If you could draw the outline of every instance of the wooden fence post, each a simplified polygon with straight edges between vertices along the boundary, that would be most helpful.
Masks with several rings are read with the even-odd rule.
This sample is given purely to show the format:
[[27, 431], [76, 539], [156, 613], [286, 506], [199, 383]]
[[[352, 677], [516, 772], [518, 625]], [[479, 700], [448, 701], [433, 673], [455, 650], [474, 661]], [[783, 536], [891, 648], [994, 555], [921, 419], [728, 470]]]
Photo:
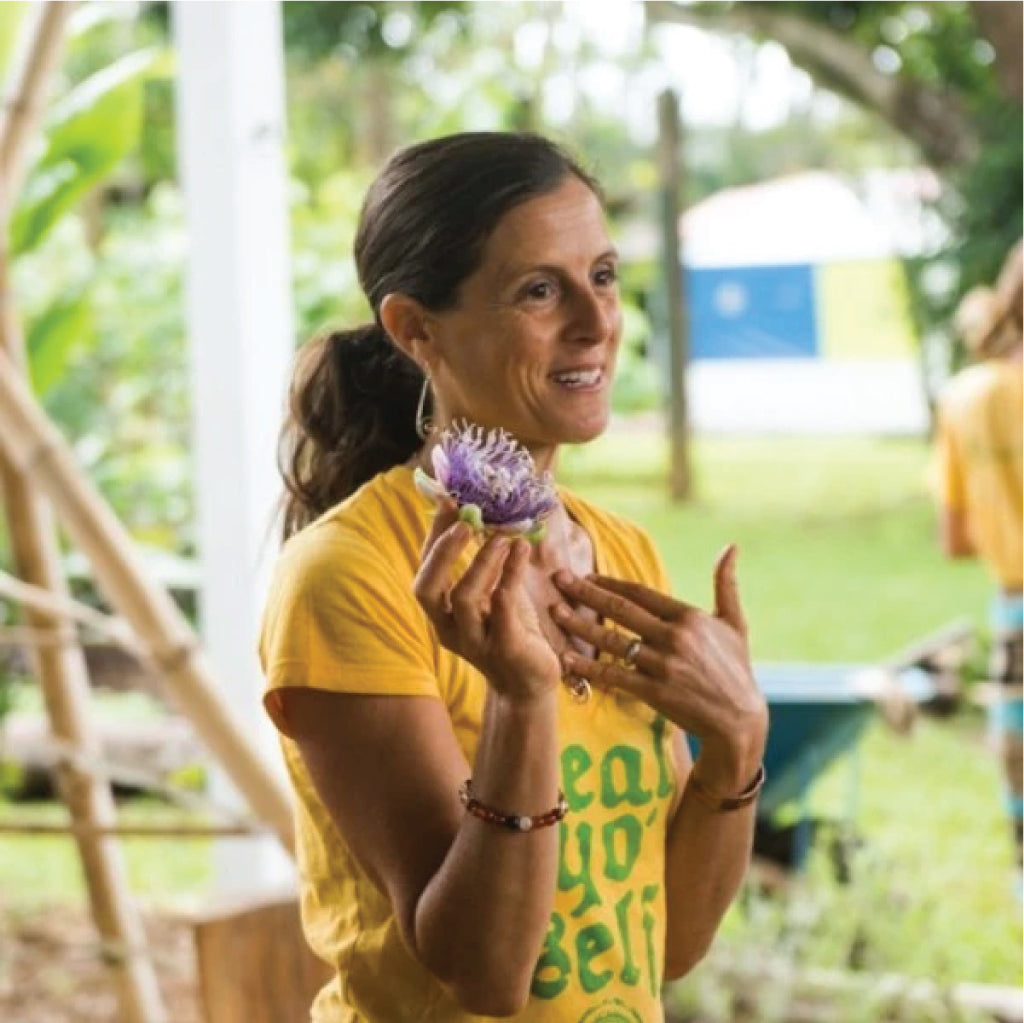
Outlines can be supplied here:
[[692, 497], [693, 479], [689, 450], [690, 441], [686, 389], [686, 375], [688, 359], [688, 333], [679, 236], [680, 203], [679, 199], [683, 174], [683, 165], [680, 155], [680, 129], [678, 101], [672, 90], [666, 90], [658, 97], [658, 115], [659, 127], [658, 160], [661, 183], [662, 272], [664, 277], [669, 337], [670, 406], [669, 425], [670, 455], [670, 491], [673, 501], [683, 501]]

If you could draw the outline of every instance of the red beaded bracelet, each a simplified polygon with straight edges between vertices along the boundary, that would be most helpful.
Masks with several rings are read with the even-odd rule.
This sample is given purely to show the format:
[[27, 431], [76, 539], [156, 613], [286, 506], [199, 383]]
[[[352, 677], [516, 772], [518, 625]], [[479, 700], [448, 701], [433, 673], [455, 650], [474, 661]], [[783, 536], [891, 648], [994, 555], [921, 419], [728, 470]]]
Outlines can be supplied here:
[[484, 805], [471, 794], [471, 780], [467, 780], [459, 789], [459, 798], [468, 813], [484, 821], [518, 832], [525, 833], [540, 828], [556, 824], [566, 816], [569, 808], [564, 794], [559, 789], [557, 806], [551, 810], [539, 815], [524, 815], [506, 814]]
[[755, 801], [767, 777], [762, 763], [752, 780], [738, 795], [722, 797], [715, 794], [702, 782], [691, 774], [688, 782], [688, 786], [700, 802], [710, 810], [718, 812], [735, 810], [746, 806]]

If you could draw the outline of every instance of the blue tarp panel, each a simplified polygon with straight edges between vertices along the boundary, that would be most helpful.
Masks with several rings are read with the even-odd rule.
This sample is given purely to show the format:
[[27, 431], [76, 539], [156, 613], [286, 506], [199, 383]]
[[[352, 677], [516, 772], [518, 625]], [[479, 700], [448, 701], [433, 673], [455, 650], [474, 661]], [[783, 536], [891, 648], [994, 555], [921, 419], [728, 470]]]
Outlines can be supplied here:
[[691, 359], [757, 358], [816, 358], [819, 353], [816, 319], [813, 270], [809, 264], [777, 266], [747, 266], [731, 268], [687, 268], [685, 275], [689, 302]]

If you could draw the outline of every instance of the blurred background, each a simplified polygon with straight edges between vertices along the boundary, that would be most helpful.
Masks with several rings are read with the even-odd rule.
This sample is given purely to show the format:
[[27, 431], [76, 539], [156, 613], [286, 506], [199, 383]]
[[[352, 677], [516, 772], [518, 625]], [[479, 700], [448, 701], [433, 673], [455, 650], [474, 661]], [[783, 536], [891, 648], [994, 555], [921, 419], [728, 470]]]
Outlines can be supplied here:
[[[622, 268], [626, 329], [608, 435], [563, 457], [564, 481], [654, 532], [679, 595], [706, 604], [714, 555], [726, 542], [739, 542], [739, 578], [764, 679], [783, 685], [773, 716], [792, 743], [787, 779], [763, 818], [765, 873], [753, 875], [707, 962], [665, 994], [673, 1020], [917, 1020], [1020, 1019], [1004, 1007], [1022, 985], [1020, 899], [998, 776], [975, 683], [985, 675], [988, 581], [978, 564], [941, 559], [927, 474], [936, 394], [966, 358], [950, 316], [967, 289], [992, 280], [1021, 230], [1021, 3], [946, 2], [297, 2], [236, 5], [281, 27], [272, 42], [284, 59], [284, 175], [279, 204], [287, 239], [290, 349], [326, 323], [367, 320], [350, 255], [360, 200], [375, 171], [398, 145], [458, 130], [532, 129], [564, 141], [603, 182]], [[202, 473], [196, 466], [197, 380], [187, 277], [192, 250], [216, 216], [189, 205], [183, 179], [225, 158], [212, 149], [183, 155], [182, 78], [217, 60], [178, 29], [182, 9], [219, 5], [87, 1], [76, 5], [8, 226], [11, 273], [34, 391], [92, 481], [141, 547], [149, 572], [202, 629]], [[15, 1023], [119, 1019], [116, 996], [92, 926], [74, 842], [42, 830], [67, 818], [50, 781], [44, 705], [24, 646], [0, 645], [0, 849], [0, 1016]], [[193, 731], [153, 674], [113, 644], [87, 647], [93, 720], [108, 756], [202, 799], [214, 772]], [[121, 841], [171, 1020], [200, 1019], [190, 915], [225, 883], [215, 838]], [[121, 820], [185, 828], [208, 817], [148, 783], [117, 785]], [[671, 435], [671, 300], [686, 308], [686, 433]], [[865, 670], [877, 680], [848, 697], [850, 716], [800, 725], [822, 680], [845, 687]], [[8, 79], [37, 4], [0, 4], [0, 69]], [[85, 557], [65, 543], [63, 565], [76, 598], [106, 608]], [[666, 177], [664, 108], [678, 104], [677, 166]], [[953, 995], [984, 984], [1004, 1015]], [[0, 518], [0, 568], [15, 572], [9, 535]], [[18, 623], [17, 604], [0, 596], [0, 626]], [[259, 411], [275, 432], [280, 401]], [[246, 580], [243, 602], [259, 603], [258, 583]], [[259, 679], [245, 680], [255, 708]]]

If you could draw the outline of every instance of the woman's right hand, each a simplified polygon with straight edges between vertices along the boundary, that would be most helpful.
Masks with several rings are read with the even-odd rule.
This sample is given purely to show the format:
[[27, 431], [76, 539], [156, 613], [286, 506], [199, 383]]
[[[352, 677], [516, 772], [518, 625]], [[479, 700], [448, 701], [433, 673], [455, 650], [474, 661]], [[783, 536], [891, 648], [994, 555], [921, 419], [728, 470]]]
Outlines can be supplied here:
[[527, 588], [531, 545], [525, 540], [493, 535], [484, 542], [461, 577], [454, 579], [456, 565], [474, 533], [469, 525], [458, 520], [454, 506], [439, 507], [425, 544], [422, 561], [414, 582], [414, 592], [444, 646], [476, 667], [500, 694], [514, 700], [529, 700], [548, 693], [559, 684], [562, 672], [559, 658], [544, 632]]

